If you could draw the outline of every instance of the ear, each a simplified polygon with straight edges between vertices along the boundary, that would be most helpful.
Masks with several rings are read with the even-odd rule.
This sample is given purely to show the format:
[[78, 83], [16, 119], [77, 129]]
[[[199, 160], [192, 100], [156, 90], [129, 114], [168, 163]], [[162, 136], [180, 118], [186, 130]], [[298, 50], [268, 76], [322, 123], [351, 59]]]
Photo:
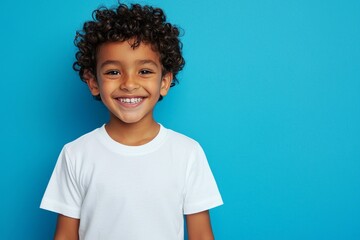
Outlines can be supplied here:
[[94, 96], [98, 96], [100, 93], [98, 83], [94, 74], [89, 71], [90, 70], [85, 70], [83, 76], [83, 78], [87, 84], [92, 95]]
[[162, 96], [166, 96], [170, 88], [173, 78], [173, 73], [169, 72], [165, 74], [162, 77], [161, 83], [160, 94]]

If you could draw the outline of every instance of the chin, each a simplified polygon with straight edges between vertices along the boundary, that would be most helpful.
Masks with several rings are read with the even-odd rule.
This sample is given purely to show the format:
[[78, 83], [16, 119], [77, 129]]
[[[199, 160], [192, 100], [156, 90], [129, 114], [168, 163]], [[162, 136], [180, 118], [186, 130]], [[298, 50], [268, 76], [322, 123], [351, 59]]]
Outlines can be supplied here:
[[119, 118], [120, 121], [126, 124], [133, 124], [141, 122], [143, 120], [142, 118], [134, 117], [129, 117], [127, 118]]

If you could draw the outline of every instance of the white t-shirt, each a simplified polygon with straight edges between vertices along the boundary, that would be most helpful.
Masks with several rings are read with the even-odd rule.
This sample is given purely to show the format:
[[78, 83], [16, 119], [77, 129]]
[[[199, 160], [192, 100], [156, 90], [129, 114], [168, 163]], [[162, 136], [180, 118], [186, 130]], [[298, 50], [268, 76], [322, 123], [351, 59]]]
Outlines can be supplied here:
[[70, 143], [66, 144], [62, 150], [41, 203], [41, 208], [74, 218], [80, 219], [79, 233], [80, 239], [91, 240], [110, 240], [114, 239], [131, 240], [184, 240], [184, 214], [190, 214], [204, 211], [222, 204], [222, 199], [202, 148], [197, 142], [185, 136], [161, 126], [158, 135], [147, 144], [139, 146], [126, 146], [115, 141], [108, 135], [104, 125]]

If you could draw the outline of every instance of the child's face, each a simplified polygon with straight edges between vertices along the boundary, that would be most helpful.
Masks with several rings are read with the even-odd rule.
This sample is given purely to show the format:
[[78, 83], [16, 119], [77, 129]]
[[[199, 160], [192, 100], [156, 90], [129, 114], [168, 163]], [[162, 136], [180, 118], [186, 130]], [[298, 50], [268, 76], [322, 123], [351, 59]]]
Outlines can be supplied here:
[[132, 48], [128, 41], [123, 42], [110, 42], [102, 44], [99, 48], [97, 55], [96, 78], [90, 77], [86, 80], [93, 95], [100, 94], [102, 101], [111, 113], [111, 120], [119, 120], [124, 123], [135, 123], [149, 120], [153, 120], [153, 110], [160, 96], [165, 96], [169, 89], [172, 79], [172, 73], [162, 75], [162, 65], [159, 58], [159, 54], [153, 51], [150, 45], [142, 43], [135, 49]]

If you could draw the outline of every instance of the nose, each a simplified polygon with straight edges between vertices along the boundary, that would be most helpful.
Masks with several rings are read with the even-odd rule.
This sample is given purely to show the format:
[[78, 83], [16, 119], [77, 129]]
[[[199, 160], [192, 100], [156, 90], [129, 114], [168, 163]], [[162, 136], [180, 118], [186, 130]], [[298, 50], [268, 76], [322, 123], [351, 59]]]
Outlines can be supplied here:
[[120, 89], [124, 91], [131, 92], [137, 89], [139, 86], [137, 82], [136, 77], [129, 75], [124, 75], [120, 85]]

